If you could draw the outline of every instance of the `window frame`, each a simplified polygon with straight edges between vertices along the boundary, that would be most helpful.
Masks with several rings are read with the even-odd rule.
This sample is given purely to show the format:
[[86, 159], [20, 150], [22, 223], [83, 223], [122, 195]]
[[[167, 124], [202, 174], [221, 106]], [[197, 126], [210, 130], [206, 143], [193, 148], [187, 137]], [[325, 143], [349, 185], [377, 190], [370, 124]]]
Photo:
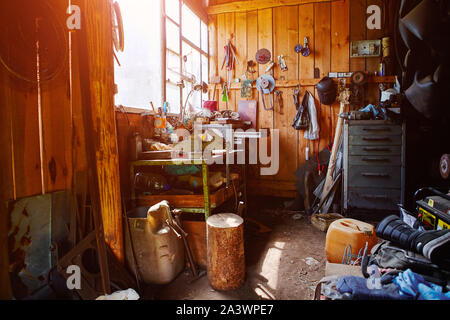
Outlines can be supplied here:
[[[167, 79], [167, 54], [169, 53], [178, 57], [179, 59], [180, 81], [185, 81], [183, 71], [183, 60], [184, 56], [183, 51], [183, 42], [199, 53], [200, 59], [199, 63], [200, 67], [200, 75], [198, 81], [201, 83], [203, 79], [208, 78], [209, 72], [209, 61], [210, 57], [209, 38], [209, 32], [206, 32], [206, 44], [207, 46], [206, 51], [201, 48], [203, 43], [202, 26], [202, 22], [208, 27], [208, 22], [195, 12], [187, 2], [183, 0], [178, 0], [179, 4], [179, 22], [174, 21], [171, 17], [167, 15], [166, 8], [166, 0], [161, 0], [161, 6], [162, 16], [161, 20], [162, 26], [161, 30], [162, 32], [162, 80], [162, 101], [167, 101], [167, 85], [174, 85], [179, 87], [179, 93], [180, 113], [169, 113], [170, 116], [180, 116], [185, 102], [185, 98], [183, 92], [183, 88], [177, 84]], [[183, 6], [187, 6], [195, 15], [199, 20], [199, 46], [196, 45], [184, 36], [182, 27], [183, 23], [183, 16], [182, 12]], [[167, 47], [167, 39], [166, 34], [167, 20], [178, 27], [179, 35], [179, 53], [177, 53]], [[202, 57], [205, 57], [208, 63], [206, 74], [207, 77], [204, 77], [203, 72]]]

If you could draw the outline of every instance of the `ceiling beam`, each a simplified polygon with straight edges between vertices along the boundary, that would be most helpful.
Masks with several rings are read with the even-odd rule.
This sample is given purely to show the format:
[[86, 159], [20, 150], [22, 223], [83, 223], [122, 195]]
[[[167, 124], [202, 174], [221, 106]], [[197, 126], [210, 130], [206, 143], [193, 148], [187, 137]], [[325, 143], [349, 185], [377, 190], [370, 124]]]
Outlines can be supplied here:
[[211, 15], [226, 13], [239, 12], [253, 11], [254, 10], [272, 8], [282, 6], [298, 5], [312, 3], [324, 2], [343, 1], [341, 0], [254, 0], [242, 1], [243, 0], [222, 4], [208, 6], [207, 11], [210, 16]]

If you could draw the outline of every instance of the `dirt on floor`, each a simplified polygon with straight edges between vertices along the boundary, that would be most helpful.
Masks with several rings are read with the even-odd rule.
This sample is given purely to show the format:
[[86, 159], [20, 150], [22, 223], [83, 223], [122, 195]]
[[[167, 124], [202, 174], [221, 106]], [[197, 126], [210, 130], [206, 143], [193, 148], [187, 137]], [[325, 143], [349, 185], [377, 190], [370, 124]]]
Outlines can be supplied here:
[[279, 199], [265, 199], [264, 203], [257, 201], [252, 201], [248, 211], [245, 227], [245, 246], [247, 274], [245, 283], [241, 288], [232, 291], [222, 292], [214, 290], [211, 286], [206, 275], [192, 282], [192, 275], [188, 269], [181, 273], [174, 281], [167, 285], [159, 287], [147, 287], [145, 296], [150, 299], [175, 300], [313, 300], [316, 284], [324, 276], [326, 260], [325, 253], [325, 233], [316, 229], [310, 222], [310, 217], [300, 212], [288, 211], [284, 209], [285, 202]]

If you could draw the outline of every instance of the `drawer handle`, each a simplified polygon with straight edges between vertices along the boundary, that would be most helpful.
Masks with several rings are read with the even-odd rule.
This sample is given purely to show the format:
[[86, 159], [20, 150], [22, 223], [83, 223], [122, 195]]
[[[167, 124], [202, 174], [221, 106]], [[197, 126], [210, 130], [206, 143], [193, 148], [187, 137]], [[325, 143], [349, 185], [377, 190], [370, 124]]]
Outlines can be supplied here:
[[364, 131], [381, 132], [386, 131], [391, 131], [391, 128], [387, 128], [389, 127], [385, 128], [363, 128]]
[[387, 158], [362, 158], [363, 161], [370, 162], [386, 162], [390, 160]]
[[387, 178], [391, 176], [389, 174], [381, 173], [361, 173], [362, 176], [367, 177], [383, 178]]
[[363, 137], [362, 140], [369, 141], [391, 141], [391, 139], [387, 137]]
[[363, 194], [362, 196], [363, 198], [374, 199], [387, 199], [385, 200], [389, 199], [389, 197], [385, 195], [375, 195]]
[[389, 148], [370, 147], [366, 147], [362, 149], [365, 151], [384, 151], [389, 152], [392, 150]]

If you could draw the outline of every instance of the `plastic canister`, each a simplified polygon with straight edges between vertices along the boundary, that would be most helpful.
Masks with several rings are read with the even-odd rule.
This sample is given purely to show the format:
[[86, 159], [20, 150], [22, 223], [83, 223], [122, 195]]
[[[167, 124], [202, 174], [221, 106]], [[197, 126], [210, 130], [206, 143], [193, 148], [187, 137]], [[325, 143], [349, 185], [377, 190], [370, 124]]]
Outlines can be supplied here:
[[172, 218], [169, 206], [167, 201], [163, 201], [151, 207], [139, 207], [133, 210], [128, 213], [128, 225], [125, 229], [126, 259], [127, 264], [134, 275], [135, 265], [137, 263], [137, 269], [141, 280], [147, 284], [166, 284], [172, 281], [184, 268], [185, 262], [183, 240], [179, 239], [166, 223], [166, 218], [172, 224]]
[[367, 242], [367, 252], [370, 252], [371, 249], [378, 241], [375, 231], [375, 229], [373, 225], [357, 220], [344, 218], [346, 219], [339, 219], [331, 223], [328, 229], [326, 237], [326, 253], [327, 261], [331, 263], [343, 263], [346, 259], [345, 255], [352, 253], [352, 260], [354, 260], [359, 253], [362, 255]]

